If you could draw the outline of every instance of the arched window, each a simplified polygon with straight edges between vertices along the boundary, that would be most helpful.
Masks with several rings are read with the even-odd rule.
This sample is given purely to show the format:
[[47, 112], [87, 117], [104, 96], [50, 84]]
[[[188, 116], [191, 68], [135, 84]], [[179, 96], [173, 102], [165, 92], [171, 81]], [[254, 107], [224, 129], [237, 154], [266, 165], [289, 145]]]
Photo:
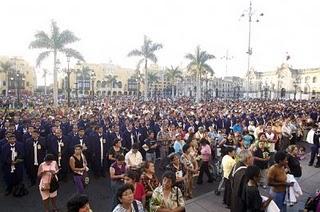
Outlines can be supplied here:
[[308, 82], [310, 78], [311, 77], [307, 76], [305, 78], [305, 83], [309, 83]]
[[304, 93], [307, 93], [308, 92], [308, 88], [306, 87], [304, 87]]
[[312, 95], [316, 95], [316, 94], [315, 90], [312, 90]]
[[120, 88], [121, 90], [122, 86], [122, 82], [120, 81], [117, 82], [118, 88]]
[[99, 79], [96, 83], [96, 87], [98, 88], [101, 88], [101, 81]]
[[106, 81], [102, 81], [101, 87], [104, 88], [106, 88], [107, 82]]
[[316, 83], [317, 79], [318, 78], [314, 77], [313, 78], [312, 82], [315, 83]]

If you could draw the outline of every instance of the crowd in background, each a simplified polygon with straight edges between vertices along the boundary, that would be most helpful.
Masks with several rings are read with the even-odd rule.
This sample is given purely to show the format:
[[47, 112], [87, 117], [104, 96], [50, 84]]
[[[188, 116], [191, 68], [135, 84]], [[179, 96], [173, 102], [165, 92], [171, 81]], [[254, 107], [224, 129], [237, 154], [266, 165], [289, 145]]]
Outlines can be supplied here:
[[[218, 179], [216, 163], [223, 167], [222, 179], [225, 187], [223, 202], [232, 211], [255, 209], [250, 211], [258, 211], [268, 206], [272, 199], [283, 212], [286, 192], [294, 183], [287, 183], [287, 173], [292, 174], [297, 182], [303, 173], [299, 161], [304, 158], [305, 148], [299, 144], [303, 140], [311, 144], [311, 155], [310, 166], [320, 167], [319, 142], [320, 131], [319, 127], [320, 117], [319, 101], [309, 101], [215, 100], [194, 104], [187, 97], [177, 100], [161, 99], [156, 102], [143, 102], [134, 98], [120, 97], [119, 98], [87, 100], [78, 105], [53, 107], [44, 100], [33, 98], [24, 101], [24, 107], [18, 110], [10, 108], [10, 102], [2, 100], [3, 108], [0, 112], [0, 146], [1, 168], [6, 187], [6, 195], [22, 196], [28, 193], [23, 185], [24, 173], [32, 186], [39, 182], [39, 188], [46, 212], [51, 207], [57, 211], [56, 199], [60, 181], [72, 177], [77, 193], [83, 194], [93, 181], [92, 177], [108, 177], [111, 181], [111, 190], [113, 197], [113, 212], [130, 211], [185, 211], [185, 200], [193, 197], [194, 182], [201, 186], [206, 178], [208, 184]], [[270, 198], [265, 201], [259, 199], [252, 205], [252, 199], [257, 197], [257, 186], [271, 187]], [[85, 208], [89, 208], [87, 202], [83, 200]]]

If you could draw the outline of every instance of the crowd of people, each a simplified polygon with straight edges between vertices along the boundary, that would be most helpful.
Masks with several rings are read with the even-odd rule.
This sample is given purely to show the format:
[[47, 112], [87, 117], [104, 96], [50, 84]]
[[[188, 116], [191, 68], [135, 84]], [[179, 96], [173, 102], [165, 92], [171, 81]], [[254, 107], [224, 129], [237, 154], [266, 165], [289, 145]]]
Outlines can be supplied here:
[[[294, 183], [287, 183], [287, 174], [292, 174], [297, 181], [302, 175], [300, 160], [304, 158], [305, 148], [299, 145], [302, 140], [311, 143], [311, 155], [310, 166], [320, 167], [319, 143], [320, 131], [320, 113], [319, 102], [302, 101], [222, 100], [217, 99], [196, 104], [191, 99], [183, 98], [174, 101], [167, 99], [145, 102], [135, 98], [119, 97], [91, 100], [69, 107], [65, 106], [53, 107], [45, 101], [28, 102], [28, 107], [17, 110], [4, 107], [0, 112], [0, 145], [1, 167], [7, 195], [21, 196], [28, 193], [23, 185], [25, 172], [31, 185], [39, 184], [39, 189], [44, 205], [45, 211], [49, 211], [50, 207], [57, 211], [56, 199], [60, 181], [72, 177], [77, 193], [85, 195], [87, 186], [97, 177], [106, 177], [111, 180], [112, 206], [114, 212], [131, 211], [185, 211], [185, 200], [193, 197], [194, 181], [200, 186], [207, 177], [207, 183], [212, 183], [218, 174], [213, 167], [220, 160], [223, 172], [222, 179], [225, 187], [223, 202], [231, 211], [261, 211], [274, 201], [281, 212], [285, 210], [285, 193]], [[260, 197], [258, 187], [271, 187], [270, 196], [265, 201]], [[83, 207], [89, 210], [88, 200], [82, 195]]]

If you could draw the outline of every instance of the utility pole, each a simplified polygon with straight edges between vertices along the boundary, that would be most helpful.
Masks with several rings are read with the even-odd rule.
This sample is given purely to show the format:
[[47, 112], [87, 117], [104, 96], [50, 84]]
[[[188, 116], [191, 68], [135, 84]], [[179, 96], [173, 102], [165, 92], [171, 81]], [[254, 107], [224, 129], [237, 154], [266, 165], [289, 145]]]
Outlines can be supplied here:
[[70, 90], [71, 92], [70, 87], [70, 77], [71, 71], [69, 66], [70, 60], [70, 58], [68, 54], [67, 56], [67, 65], [68, 63], [67, 68], [67, 95], [68, 107], [70, 107]]
[[79, 99], [78, 90], [78, 82], [73, 83], [76, 85], [76, 93], [77, 103], [79, 103]]
[[229, 56], [229, 52], [230, 51], [226, 50], [226, 55], [220, 58], [224, 60], [225, 60], [225, 76], [228, 76], [228, 61], [232, 60], [233, 59], [235, 58], [233, 56]]
[[17, 96], [18, 104], [18, 108], [20, 108], [20, 81], [21, 75], [19, 70], [18, 70], [16, 75], [17, 89]]

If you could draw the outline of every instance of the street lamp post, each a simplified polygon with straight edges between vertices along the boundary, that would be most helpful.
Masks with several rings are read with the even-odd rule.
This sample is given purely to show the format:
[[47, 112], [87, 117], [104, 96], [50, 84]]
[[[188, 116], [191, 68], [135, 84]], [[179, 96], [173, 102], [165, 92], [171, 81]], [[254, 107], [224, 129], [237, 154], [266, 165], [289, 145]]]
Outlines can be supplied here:
[[226, 55], [220, 58], [224, 60], [225, 60], [225, 75], [228, 76], [228, 61], [232, 60], [233, 59], [235, 58], [233, 56], [229, 56], [229, 52], [230, 51], [226, 50]]
[[[251, 35], [252, 27], [252, 20], [254, 17], [255, 13], [253, 11], [252, 4], [252, 0], [250, 0], [250, 4], [249, 6], [248, 13], [246, 14], [243, 13], [241, 16], [242, 17], [248, 16], [248, 49], [246, 53], [248, 54], [247, 69], [247, 81], [248, 79], [247, 86], [247, 99], [249, 96], [249, 74], [250, 68], [251, 56], [253, 52], [252, 53], [251, 40], [252, 33]], [[259, 21], [258, 17], [260, 16], [261, 17], [265, 14], [261, 13], [257, 16], [256, 22], [260, 22]]]
[[17, 79], [16, 77], [17, 88], [17, 92], [18, 104], [18, 108], [20, 108], [20, 71], [18, 71], [16, 75]]
[[79, 100], [78, 97], [78, 82], [75, 82], [75, 89], [77, 102], [77, 104]]
[[299, 82], [295, 81], [293, 82], [294, 90], [294, 100], [296, 100], [297, 89], [298, 83]]
[[24, 81], [25, 80], [19, 70], [18, 70], [16, 75], [17, 91], [18, 109], [19, 107], [20, 109], [21, 101], [21, 85], [22, 81]]
[[[76, 79], [77, 85], [79, 85], [79, 82], [77, 82], [81, 80], [79, 79], [81, 74], [82, 71], [82, 80], [81, 84], [82, 94], [84, 94], [84, 90], [83, 89], [84, 84], [83, 80], [84, 82], [83, 70], [81, 70], [81, 65], [82, 65], [80, 60], [78, 60], [76, 64], [79, 68], [78, 70], [77, 68], [77, 74], [78, 72]], [[80, 87], [77, 87], [77, 91], [79, 88]]]
[[92, 101], [94, 98], [94, 84], [95, 78], [96, 76], [94, 71], [92, 70], [91, 74], [92, 88]]
[[69, 66], [70, 60], [70, 58], [67, 54], [67, 65], [68, 63], [67, 70], [67, 99], [68, 107], [70, 107], [70, 90], [71, 92], [70, 85], [70, 77], [71, 71]]

